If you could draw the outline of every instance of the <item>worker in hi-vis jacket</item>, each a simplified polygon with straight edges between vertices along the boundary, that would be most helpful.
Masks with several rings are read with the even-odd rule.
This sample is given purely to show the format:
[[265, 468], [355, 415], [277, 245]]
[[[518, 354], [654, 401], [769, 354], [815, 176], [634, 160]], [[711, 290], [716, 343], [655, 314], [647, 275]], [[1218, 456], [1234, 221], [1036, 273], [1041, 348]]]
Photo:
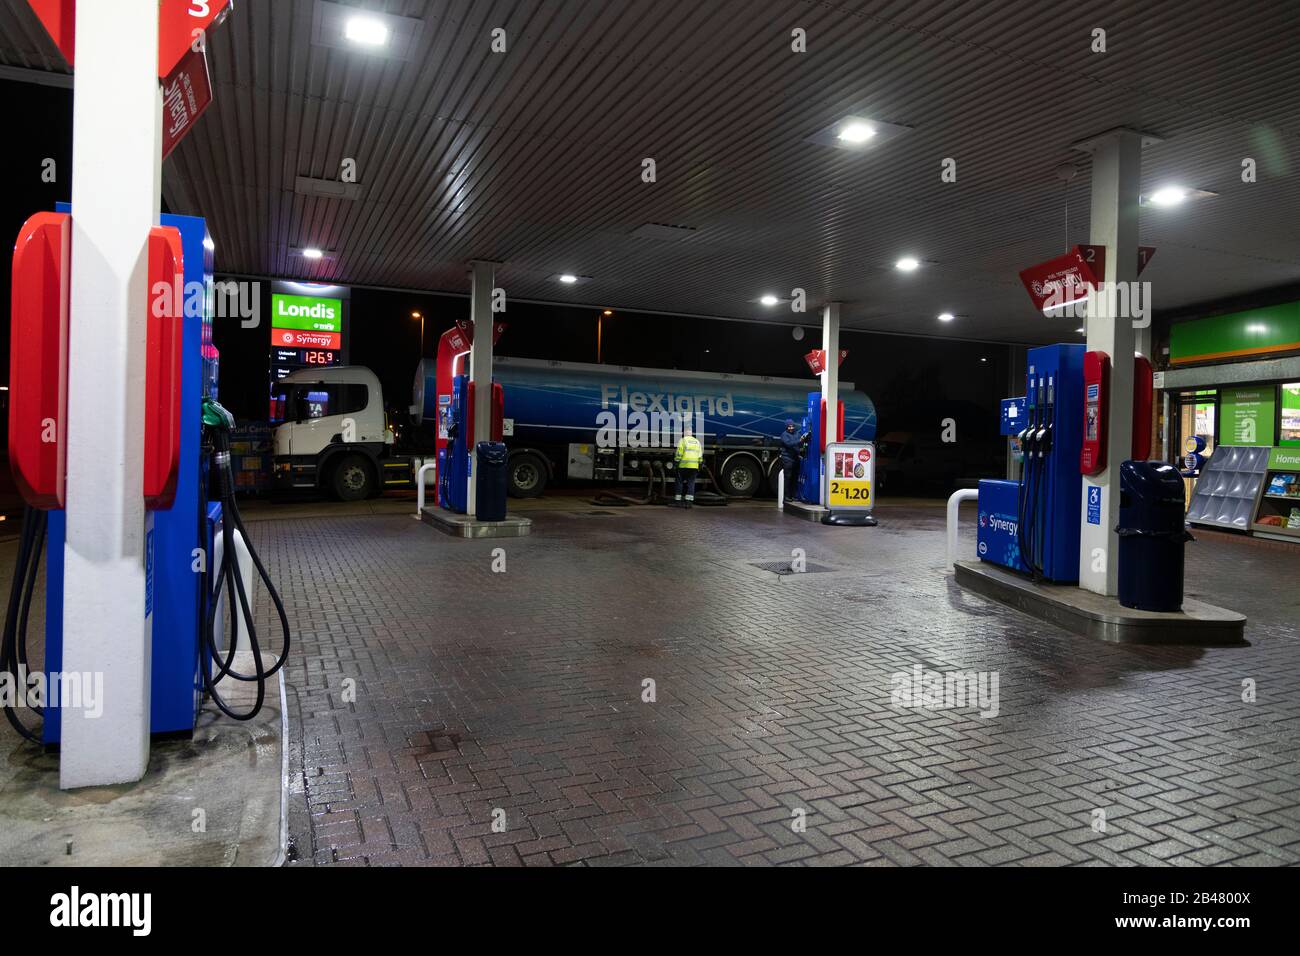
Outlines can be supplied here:
[[[694, 502], [697, 473], [703, 458], [703, 449], [700, 440], [693, 435], [692, 427], [688, 424], [683, 426], [682, 435], [677, 445], [675, 455], [675, 506], [690, 508]], [[683, 504], [683, 485], [685, 485], [685, 500]]]

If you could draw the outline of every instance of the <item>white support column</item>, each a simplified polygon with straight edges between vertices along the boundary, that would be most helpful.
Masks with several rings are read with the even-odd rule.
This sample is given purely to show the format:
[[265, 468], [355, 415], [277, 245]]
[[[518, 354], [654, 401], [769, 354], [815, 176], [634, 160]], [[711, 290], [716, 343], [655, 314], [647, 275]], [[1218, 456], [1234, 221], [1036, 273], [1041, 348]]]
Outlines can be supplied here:
[[[1147, 137], [1136, 131], [1118, 128], [1077, 147], [1092, 153], [1090, 243], [1106, 247], [1104, 293], [1091, 296], [1087, 325], [1087, 350], [1105, 352], [1111, 359], [1109, 406], [1107, 417], [1107, 468], [1097, 476], [1082, 478], [1080, 557], [1080, 587], [1104, 595], [1116, 595], [1118, 588], [1118, 536], [1115, 532], [1119, 510], [1119, 465], [1131, 456], [1135, 333], [1132, 300], [1126, 293], [1115, 294], [1121, 284], [1131, 289], [1137, 277], [1139, 208], [1142, 148]], [[1089, 519], [1090, 488], [1100, 488], [1100, 514], [1093, 521]], [[1117, 304], [1129, 303], [1129, 310], [1117, 309]]]
[[[474, 403], [474, 432], [468, 443], [470, 457], [473, 464], [477, 442], [491, 440], [491, 410], [494, 316], [492, 309], [495, 262], [472, 261], [471, 314], [473, 337], [469, 361], [470, 382], [476, 383]], [[476, 510], [475, 476], [472, 463], [468, 483], [467, 500], [467, 514], [472, 517]]]
[[158, 0], [78, 0], [76, 7], [76, 54], [73, 113], [72, 234], [67, 452], [67, 535], [64, 553], [63, 673], [102, 680], [102, 713], [61, 703], [60, 787], [67, 788], [132, 782], [144, 776], [149, 757], [151, 620], [146, 618], [146, 518], [142, 495], [148, 232], [159, 221], [161, 153], [161, 98], [158, 77]]
[[[825, 418], [824, 425], [828, 443], [836, 440], [838, 436], [835, 426], [838, 420], [839, 354], [840, 302], [828, 302], [824, 307], [822, 348], [825, 353], [825, 368], [820, 377], [822, 397], [825, 402]], [[824, 507], [824, 481], [823, 486], [819, 491], [820, 502]], [[821, 449], [816, 447], [815, 436], [813, 446], [820, 455]]]

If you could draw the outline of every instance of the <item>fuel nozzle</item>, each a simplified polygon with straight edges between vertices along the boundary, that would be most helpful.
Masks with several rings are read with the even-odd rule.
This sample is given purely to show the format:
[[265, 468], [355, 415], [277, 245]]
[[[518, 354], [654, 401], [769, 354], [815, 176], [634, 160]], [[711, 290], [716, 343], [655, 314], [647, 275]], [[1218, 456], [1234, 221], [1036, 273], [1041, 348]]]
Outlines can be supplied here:
[[1039, 436], [1038, 454], [1041, 459], [1051, 450], [1052, 443], [1055, 411], [1054, 390], [1054, 376], [1048, 376], [1046, 396], [1047, 400], [1045, 420]]

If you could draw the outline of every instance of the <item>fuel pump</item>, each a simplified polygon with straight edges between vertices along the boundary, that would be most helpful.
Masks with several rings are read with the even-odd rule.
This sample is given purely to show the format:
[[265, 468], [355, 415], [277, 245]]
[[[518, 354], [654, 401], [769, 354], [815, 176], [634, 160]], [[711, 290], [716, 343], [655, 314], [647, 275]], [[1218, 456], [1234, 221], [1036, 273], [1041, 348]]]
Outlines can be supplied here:
[[[166, 215], [148, 237], [149, 325], [145, 367], [144, 494], [148, 517], [145, 533], [152, 629], [149, 727], [154, 734], [192, 733], [205, 692], [229, 716], [247, 720], [263, 702], [265, 680], [282, 666], [289, 647], [288, 623], [281, 603], [255, 551], [250, 554], [280, 616], [285, 641], [276, 664], [266, 669], [255, 653], [254, 675], [236, 673], [232, 668], [238, 635], [246, 631], [251, 648], [258, 649], [250, 596], [237, 564], [244, 527], [235, 502], [229, 459], [229, 416], [216, 413], [217, 357], [211, 334], [213, 247], [202, 218]], [[53, 688], [63, 669], [63, 587], [66, 526], [63, 442], [66, 436], [67, 298], [71, 262], [66, 252], [72, 216], [63, 203], [57, 213], [38, 213], [25, 225], [15, 252], [11, 358], [10, 461], [27, 506], [0, 646], [0, 668], [22, 692], [28, 685], [27, 625], [43, 554], [45, 559], [45, 686]], [[61, 742], [60, 710], [52, 696], [33, 711], [43, 718], [39, 731], [25, 727], [6, 699], [6, 717], [25, 738], [51, 746]], [[257, 704], [249, 713], [235, 713], [215, 691], [216, 682], [225, 677], [259, 682]], [[231, 639], [223, 654], [217, 647], [214, 600], [224, 587], [230, 608]], [[208, 564], [218, 532], [226, 548], [216, 569]], [[214, 501], [209, 499], [209, 455], [218, 466]], [[210, 411], [209, 441], [203, 444], [203, 425]]]
[[[1087, 353], [1079, 343], [1036, 347], [1028, 351], [1024, 426], [1017, 432], [1006, 429], [1021, 447], [1022, 465], [1019, 481], [982, 479], [979, 486], [980, 529], [977, 548], [981, 558], [1030, 575], [1036, 580], [1071, 583], [1078, 580], [1083, 475], [1096, 474], [1106, 466], [1105, 449], [1109, 372], [1109, 359], [1100, 352]], [[1150, 362], [1140, 355], [1135, 357], [1132, 457], [1139, 459], [1150, 453], [1153, 377]], [[1009, 416], [1005, 408], [1020, 400], [1004, 401], [1004, 426]]]

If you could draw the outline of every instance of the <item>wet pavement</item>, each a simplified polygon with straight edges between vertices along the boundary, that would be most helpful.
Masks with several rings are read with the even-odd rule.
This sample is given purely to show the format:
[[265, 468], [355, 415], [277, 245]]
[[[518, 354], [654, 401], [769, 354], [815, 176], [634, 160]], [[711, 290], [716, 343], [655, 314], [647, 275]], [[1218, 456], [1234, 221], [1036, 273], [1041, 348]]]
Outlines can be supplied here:
[[[962, 591], [944, 571], [942, 506], [883, 506], [878, 529], [829, 528], [781, 516], [769, 503], [722, 509], [608, 508], [576, 500], [532, 508], [533, 535], [510, 541], [453, 540], [402, 514], [274, 519], [269, 512], [249, 528], [284, 594], [297, 640], [287, 676], [294, 776], [304, 804], [291, 825], [300, 862], [332, 865], [779, 864], [1285, 864], [1300, 861], [1299, 549], [1204, 533], [1188, 550], [1188, 594], [1248, 613], [1247, 648], [1117, 646], [1072, 635]], [[794, 556], [809, 573], [780, 575], [754, 565], [788, 563]], [[973, 554], [972, 509], [965, 511], [967, 551]], [[921, 693], [947, 675], [946, 693]]]

